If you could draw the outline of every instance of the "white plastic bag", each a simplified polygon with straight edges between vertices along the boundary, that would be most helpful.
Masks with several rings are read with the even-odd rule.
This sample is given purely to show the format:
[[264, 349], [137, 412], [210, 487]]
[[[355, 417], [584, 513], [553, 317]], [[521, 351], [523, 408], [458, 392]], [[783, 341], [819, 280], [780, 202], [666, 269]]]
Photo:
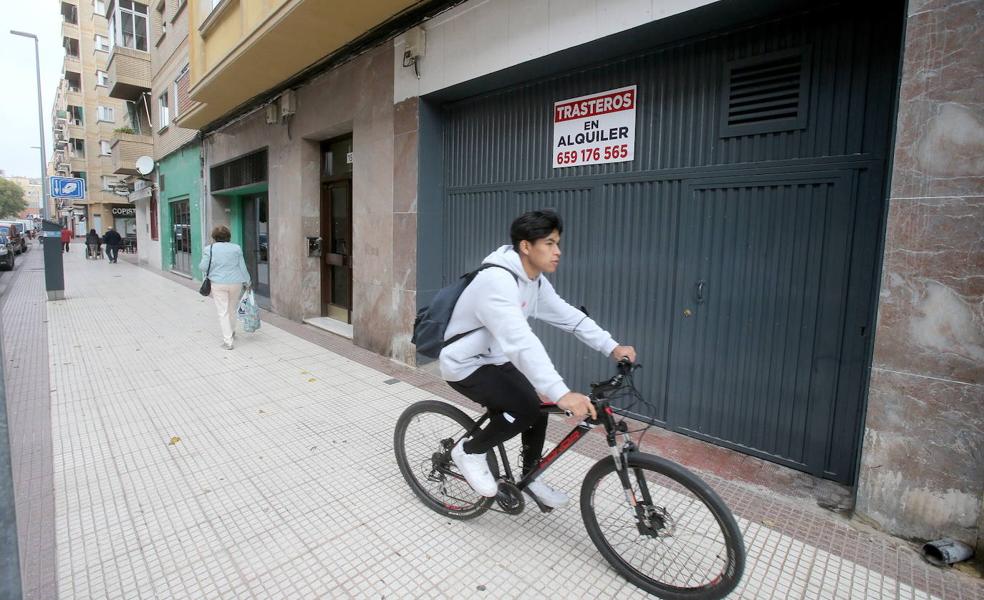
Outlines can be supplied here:
[[240, 300], [237, 310], [237, 318], [242, 324], [243, 331], [250, 333], [259, 329], [261, 324], [259, 316], [259, 309], [255, 301], [255, 297], [252, 289], [247, 289], [243, 294]]

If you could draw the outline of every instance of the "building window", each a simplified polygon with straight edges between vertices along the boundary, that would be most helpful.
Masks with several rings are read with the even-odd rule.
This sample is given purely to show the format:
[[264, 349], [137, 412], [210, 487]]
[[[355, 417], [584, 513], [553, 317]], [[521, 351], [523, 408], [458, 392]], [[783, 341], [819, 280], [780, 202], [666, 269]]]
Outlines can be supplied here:
[[77, 138], [72, 138], [68, 141], [70, 141], [71, 150], [71, 154], [73, 158], [85, 158], [85, 140]]
[[98, 106], [97, 113], [97, 121], [103, 121], [112, 123], [116, 121], [115, 120], [114, 109], [110, 107]]
[[65, 71], [65, 78], [69, 92], [77, 93], [81, 91], [81, 74], [76, 72], [69, 71]]
[[125, 47], [142, 51], [147, 51], [148, 27], [148, 10], [147, 5], [129, 0], [118, 0], [117, 6], [110, 18], [110, 26], [111, 44]]
[[105, 17], [106, 9], [104, 0], [94, 0], [94, 11], [101, 16]]
[[170, 122], [169, 109], [169, 95], [168, 91], [164, 91], [159, 97], [159, 129], [162, 130], [168, 126]]
[[[137, 135], [144, 135], [144, 133], [140, 117], [142, 113], [137, 103], [133, 101], [126, 101], [127, 117], [126, 125], [130, 127]], [[143, 102], [145, 106], [148, 104], [145, 97]], [[149, 105], [145, 108], [149, 109]]]
[[102, 189], [106, 191], [112, 191], [117, 182], [115, 177], [103, 175], [101, 177]]
[[104, 156], [111, 155], [111, 142], [104, 140], [100, 140], [100, 154]]
[[73, 126], [80, 126], [84, 125], [84, 115], [83, 106], [67, 105], [68, 118]]
[[63, 45], [65, 49], [66, 54], [71, 57], [78, 58], [79, 56], [79, 42], [77, 39], [68, 37], [63, 37]]
[[97, 70], [96, 74], [97, 76], [97, 86], [107, 87], [108, 83], [108, 75], [105, 71]]
[[102, 51], [107, 52], [110, 50], [110, 46], [108, 38], [104, 36], [100, 35], [95, 35], [95, 49], [98, 51]]

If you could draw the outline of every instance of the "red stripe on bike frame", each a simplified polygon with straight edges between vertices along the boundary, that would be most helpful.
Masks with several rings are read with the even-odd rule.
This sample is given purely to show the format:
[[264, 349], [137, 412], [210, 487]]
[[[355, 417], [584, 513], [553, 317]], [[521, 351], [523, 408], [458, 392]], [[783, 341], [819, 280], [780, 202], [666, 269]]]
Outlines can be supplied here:
[[584, 435], [587, 430], [579, 427], [573, 430], [547, 455], [540, 461], [537, 470], [541, 471], [551, 464], [558, 456], [567, 450]]

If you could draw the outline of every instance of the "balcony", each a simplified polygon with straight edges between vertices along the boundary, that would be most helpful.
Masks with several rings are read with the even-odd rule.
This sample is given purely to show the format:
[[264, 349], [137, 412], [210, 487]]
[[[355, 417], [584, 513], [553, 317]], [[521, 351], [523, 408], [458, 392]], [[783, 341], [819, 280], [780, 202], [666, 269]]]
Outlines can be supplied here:
[[67, 37], [74, 38], [78, 39], [80, 34], [79, 25], [76, 23], [72, 23], [68, 21], [63, 21], [61, 26], [61, 30], [63, 37]]
[[68, 176], [72, 170], [71, 165], [64, 151], [55, 152], [53, 161], [55, 165], [55, 169], [58, 174], [64, 176]]
[[77, 125], [71, 122], [68, 125], [68, 138], [85, 138], [86, 132], [84, 126], [80, 124]]
[[64, 58], [63, 65], [63, 72], [69, 71], [72, 72], [81, 72], [82, 68], [80, 57], [78, 55], [74, 55], [66, 54]]
[[85, 157], [72, 156], [69, 158], [70, 170], [73, 172], [86, 172], [88, 168], [87, 162]]
[[141, 156], [153, 156], [153, 137], [149, 135], [122, 133], [114, 133], [111, 147], [113, 174], [138, 175], [135, 164], [137, 159]]
[[152, 79], [150, 53], [121, 46], [115, 46], [112, 50], [107, 68], [109, 96], [125, 100], [136, 101], [143, 92], [150, 91]]
[[245, 0], [225, 0], [213, 10], [204, 2], [191, 3], [189, 47], [191, 65], [190, 98], [199, 103], [176, 119], [181, 127], [198, 129], [293, 76], [319, 60], [334, 53], [378, 26], [420, 3], [415, 0], [376, 0], [369, 2], [349, 2], [341, 0], [267, 0], [260, 2]]

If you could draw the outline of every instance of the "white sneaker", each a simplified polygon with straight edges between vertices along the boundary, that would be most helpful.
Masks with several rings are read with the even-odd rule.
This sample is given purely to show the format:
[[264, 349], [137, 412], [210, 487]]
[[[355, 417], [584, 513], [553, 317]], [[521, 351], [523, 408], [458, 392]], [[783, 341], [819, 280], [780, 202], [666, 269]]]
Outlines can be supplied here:
[[469, 484], [476, 492], [485, 497], [496, 497], [498, 486], [489, 469], [485, 454], [469, 454], [464, 451], [463, 445], [466, 440], [464, 439], [451, 450], [451, 458]]
[[553, 508], [560, 508], [566, 506], [569, 502], [568, 496], [563, 492], [555, 489], [548, 485], [541, 479], [537, 479], [528, 484], [526, 489], [540, 500], [544, 505]]

